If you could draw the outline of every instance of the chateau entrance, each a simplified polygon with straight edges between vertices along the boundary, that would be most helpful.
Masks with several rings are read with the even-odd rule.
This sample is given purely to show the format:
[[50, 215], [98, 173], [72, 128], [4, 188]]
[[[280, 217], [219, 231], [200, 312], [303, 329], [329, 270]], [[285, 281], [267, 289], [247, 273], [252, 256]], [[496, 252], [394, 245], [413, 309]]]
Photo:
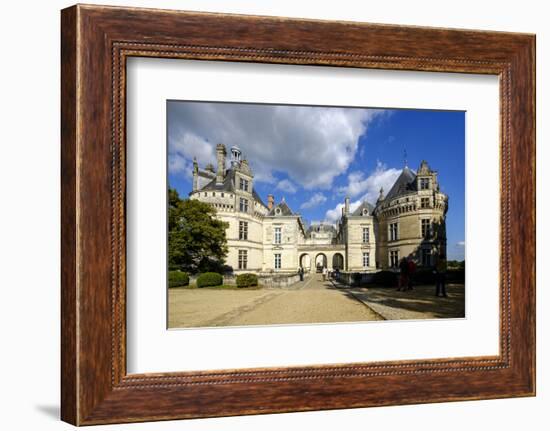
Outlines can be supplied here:
[[315, 258], [315, 267], [318, 273], [323, 268], [327, 267], [327, 258], [325, 254], [323, 253], [319, 253]]
[[305, 253], [300, 256], [300, 266], [305, 272], [309, 272], [311, 269], [311, 258], [309, 254]]
[[332, 261], [332, 269], [337, 270], [335, 269], [342, 270], [344, 269], [344, 260], [343, 255], [339, 253], [335, 253], [333, 256]]

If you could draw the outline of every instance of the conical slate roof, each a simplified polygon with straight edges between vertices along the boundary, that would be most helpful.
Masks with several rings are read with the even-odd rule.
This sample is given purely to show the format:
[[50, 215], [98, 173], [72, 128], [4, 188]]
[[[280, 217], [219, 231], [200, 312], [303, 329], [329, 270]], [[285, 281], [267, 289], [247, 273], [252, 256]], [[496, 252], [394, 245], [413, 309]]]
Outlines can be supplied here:
[[412, 191], [416, 191], [416, 177], [415, 173], [406, 166], [403, 170], [398, 178], [384, 199], [386, 200], [394, 198]]

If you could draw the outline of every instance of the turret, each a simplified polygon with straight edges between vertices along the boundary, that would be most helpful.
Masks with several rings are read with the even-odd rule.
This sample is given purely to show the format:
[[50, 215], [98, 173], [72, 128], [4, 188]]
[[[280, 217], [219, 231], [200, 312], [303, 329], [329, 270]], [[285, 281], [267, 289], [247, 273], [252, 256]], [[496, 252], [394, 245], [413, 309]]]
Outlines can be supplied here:
[[437, 172], [430, 169], [428, 163], [424, 160], [422, 160], [416, 176], [417, 186], [417, 190], [438, 190], [437, 176]]
[[236, 167], [240, 166], [241, 160], [241, 151], [237, 146], [233, 146], [232, 148], [231, 146], [231, 165], [232, 167]]

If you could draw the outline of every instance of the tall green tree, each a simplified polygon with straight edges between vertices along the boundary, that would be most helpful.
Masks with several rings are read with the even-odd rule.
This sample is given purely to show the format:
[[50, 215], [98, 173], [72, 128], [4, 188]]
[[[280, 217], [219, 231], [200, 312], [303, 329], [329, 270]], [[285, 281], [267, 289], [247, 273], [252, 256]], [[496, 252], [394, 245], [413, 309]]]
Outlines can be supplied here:
[[168, 259], [170, 267], [177, 267], [192, 273], [213, 270], [220, 270], [223, 266], [228, 250], [227, 246], [226, 231], [228, 224], [215, 218], [215, 209], [208, 204], [192, 199], [181, 199], [176, 190], [170, 188], [168, 194]]

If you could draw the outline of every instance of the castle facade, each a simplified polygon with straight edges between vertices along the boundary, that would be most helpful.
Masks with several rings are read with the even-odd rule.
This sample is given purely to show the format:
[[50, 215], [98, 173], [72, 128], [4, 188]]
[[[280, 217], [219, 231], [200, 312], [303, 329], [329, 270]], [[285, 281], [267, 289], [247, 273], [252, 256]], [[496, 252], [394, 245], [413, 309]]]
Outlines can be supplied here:
[[380, 196], [374, 205], [366, 201], [351, 212], [349, 196], [345, 198], [341, 216], [336, 225], [320, 223], [307, 227], [300, 215], [292, 210], [284, 199], [276, 203], [273, 194], [267, 195], [267, 205], [254, 189], [254, 176], [246, 159], [242, 159], [241, 151], [236, 147], [231, 148], [230, 163], [227, 167], [227, 151], [225, 145], [217, 144], [217, 167], [210, 165], [201, 170], [195, 160], [193, 164], [193, 187], [189, 197], [212, 205], [216, 210], [218, 218], [228, 223], [226, 234], [229, 250], [226, 262], [236, 272], [268, 272], [295, 273], [301, 266], [307, 272], [325, 267], [329, 269], [354, 272], [373, 272], [384, 269], [398, 268], [400, 259], [410, 257], [421, 267], [433, 267], [440, 256], [446, 256], [446, 241], [445, 218], [448, 207], [448, 197], [440, 191], [437, 175], [423, 160], [416, 174], [406, 166], [387, 194], [380, 190]]

